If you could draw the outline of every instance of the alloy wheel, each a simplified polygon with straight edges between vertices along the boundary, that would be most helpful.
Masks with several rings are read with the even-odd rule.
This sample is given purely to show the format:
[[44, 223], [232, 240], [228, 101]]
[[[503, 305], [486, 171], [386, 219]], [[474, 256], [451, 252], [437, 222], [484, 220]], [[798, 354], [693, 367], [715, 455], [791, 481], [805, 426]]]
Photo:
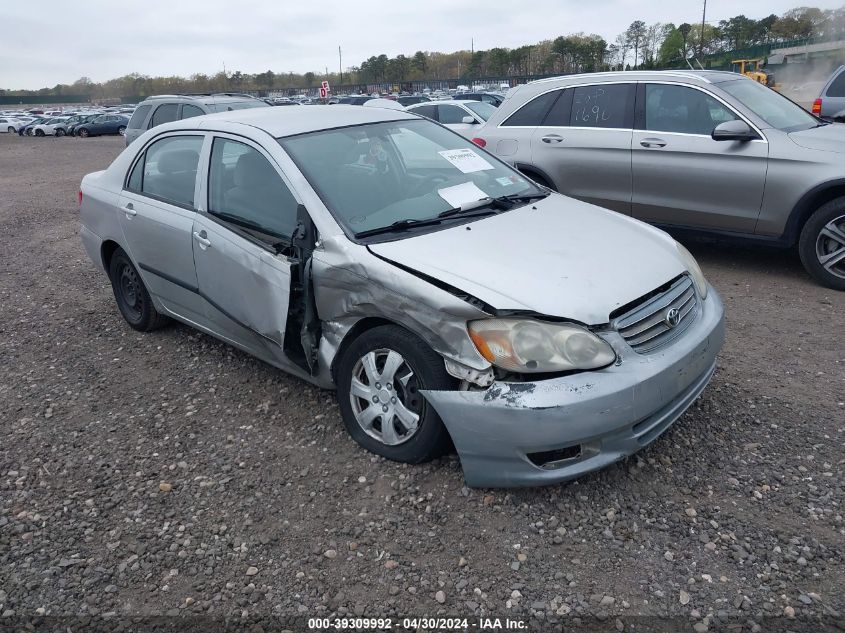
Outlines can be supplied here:
[[354, 367], [349, 396], [355, 418], [362, 430], [376, 440], [386, 445], [395, 446], [410, 440], [418, 431], [424, 402], [418, 390], [417, 378], [414, 371], [401, 354], [391, 349], [376, 349], [359, 358]]
[[845, 214], [833, 219], [824, 226], [819, 233], [816, 240], [816, 255], [820, 264], [830, 273], [845, 280]]

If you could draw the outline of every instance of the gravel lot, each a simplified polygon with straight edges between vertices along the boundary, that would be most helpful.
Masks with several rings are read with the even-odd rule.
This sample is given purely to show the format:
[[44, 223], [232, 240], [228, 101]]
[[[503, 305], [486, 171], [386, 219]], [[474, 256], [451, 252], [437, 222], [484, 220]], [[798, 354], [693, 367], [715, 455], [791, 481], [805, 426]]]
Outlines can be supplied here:
[[40, 616], [204, 615], [270, 618], [278, 616], [379, 616], [490, 615], [532, 621], [532, 629], [579, 625], [607, 630], [644, 630], [662, 623], [697, 632], [741, 624], [744, 630], [823, 630], [845, 615], [845, 451], [845, 295], [819, 287], [804, 273], [795, 253], [756, 247], [698, 243], [689, 245], [727, 305], [728, 338], [715, 376], [705, 393], [670, 431], [638, 456], [568, 485], [512, 491], [467, 489], [456, 457], [414, 467], [387, 462], [360, 450], [343, 431], [334, 394], [318, 390], [181, 324], [145, 336], [130, 329], [118, 314], [106, 276], [95, 271], [79, 243], [76, 194], [82, 175], [108, 165], [123, 147], [123, 138], [21, 138], [2, 133], [0, 140], [0, 431], [0, 625]]

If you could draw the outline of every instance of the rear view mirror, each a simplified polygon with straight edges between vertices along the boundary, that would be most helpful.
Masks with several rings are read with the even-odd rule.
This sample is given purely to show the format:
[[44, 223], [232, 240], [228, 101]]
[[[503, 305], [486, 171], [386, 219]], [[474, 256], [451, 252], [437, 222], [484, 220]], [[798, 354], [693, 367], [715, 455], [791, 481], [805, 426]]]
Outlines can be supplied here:
[[758, 138], [757, 134], [752, 130], [748, 124], [740, 120], [734, 120], [721, 123], [713, 129], [711, 136], [713, 140], [720, 141], [749, 141]]
[[462, 123], [467, 124], [475, 124], [476, 122], [475, 118], [472, 116], [467, 115], [462, 118]]

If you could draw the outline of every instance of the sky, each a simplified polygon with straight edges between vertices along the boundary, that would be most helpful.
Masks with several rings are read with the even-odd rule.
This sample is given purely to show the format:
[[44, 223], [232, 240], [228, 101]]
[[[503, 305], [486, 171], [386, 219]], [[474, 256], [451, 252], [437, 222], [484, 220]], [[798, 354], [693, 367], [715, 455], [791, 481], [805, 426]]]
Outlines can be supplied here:
[[[48, 0], [35, 9], [26, 2], [10, 3], [2, 10], [3, 24], [0, 40], [0, 89], [33, 89], [73, 82], [84, 75], [98, 82], [135, 72], [155, 76], [213, 74], [221, 70], [255, 73], [270, 70], [276, 73], [339, 70], [338, 49], [341, 45], [344, 70], [375, 54], [411, 55], [418, 50], [448, 52], [470, 48], [472, 39], [476, 50], [503, 47], [511, 48], [571, 33], [597, 33], [610, 42], [636, 18], [647, 22], [700, 23], [702, 7], [700, 0], [655, 1], [651, 0], [534, 0], [529, 4], [518, 0], [475, 2], [448, 0], [312, 0], [167, 0], [78, 0], [58, 10], [48, 9], [55, 0]], [[752, 19], [782, 13], [801, 4], [831, 9], [842, 5], [842, 0], [743, 0], [707, 0], [707, 20], [714, 23], [741, 13]]]

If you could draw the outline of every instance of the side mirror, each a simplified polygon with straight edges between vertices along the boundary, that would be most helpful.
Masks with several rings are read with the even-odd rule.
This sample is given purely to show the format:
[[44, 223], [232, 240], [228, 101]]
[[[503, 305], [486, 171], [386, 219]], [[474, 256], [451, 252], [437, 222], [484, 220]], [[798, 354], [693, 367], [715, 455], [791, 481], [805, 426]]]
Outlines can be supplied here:
[[758, 135], [752, 130], [748, 124], [740, 120], [734, 120], [721, 123], [714, 128], [711, 134], [712, 139], [718, 141], [739, 141], [744, 142], [757, 139]]
[[476, 119], [472, 116], [467, 115], [462, 118], [462, 123], [467, 124], [473, 124], [477, 123]]

